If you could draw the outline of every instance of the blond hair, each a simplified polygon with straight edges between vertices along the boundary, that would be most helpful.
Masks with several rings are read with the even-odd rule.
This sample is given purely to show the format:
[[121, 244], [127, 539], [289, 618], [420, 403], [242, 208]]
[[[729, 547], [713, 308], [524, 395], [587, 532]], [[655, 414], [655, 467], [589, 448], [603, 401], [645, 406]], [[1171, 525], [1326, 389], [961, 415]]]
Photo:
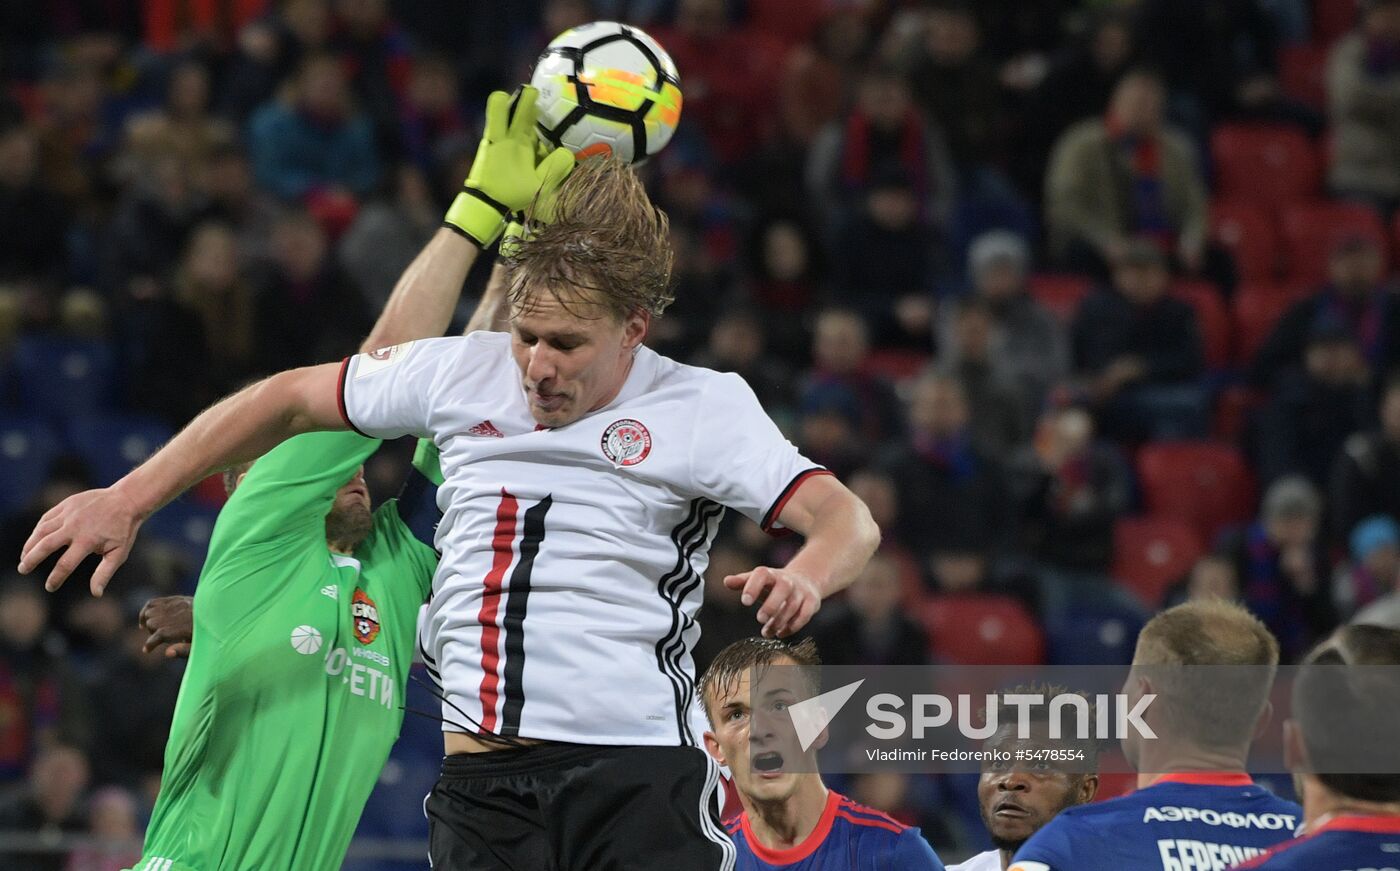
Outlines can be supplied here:
[[1155, 615], [1140, 633], [1133, 663], [1135, 671], [1151, 680], [1170, 725], [1172, 738], [1205, 747], [1236, 747], [1248, 744], [1269, 697], [1279, 660], [1279, 644], [1264, 623], [1239, 604], [1222, 600], [1200, 600], [1179, 605]]
[[673, 258], [667, 214], [652, 204], [633, 167], [615, 158], [598, 156], [577, 165], [548, 204], [537, 201], [526, 215], [525, 234], [504, 259], [510, 274], [509, 301], [513, 309], [530, 306], [530, 297], [541, 290], [548, 293], [570, 312], [578, 315], [577, 303], [599, 305], [618, 318], [638, 310], [659, 316], [674, 299], [670, 286]]

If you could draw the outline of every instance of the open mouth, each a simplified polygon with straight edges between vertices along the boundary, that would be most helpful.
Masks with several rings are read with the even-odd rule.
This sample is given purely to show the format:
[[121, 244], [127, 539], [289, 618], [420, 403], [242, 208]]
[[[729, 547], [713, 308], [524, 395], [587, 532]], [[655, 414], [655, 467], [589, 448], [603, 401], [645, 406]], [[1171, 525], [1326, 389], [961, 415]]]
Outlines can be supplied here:
[[1005, 800], [998, 803], [994, 808], [993, 815], [1000, 817], [1014, 819], [1023, 819], [1030, 815], [1028, 810], [1013, 801]]
[[752, 766], [754, 770], [762, 774], [776, 774], [781, 771], [783, 764], [783, 757], [778, 752], [770, 751], [755, 755], [752, 760]]

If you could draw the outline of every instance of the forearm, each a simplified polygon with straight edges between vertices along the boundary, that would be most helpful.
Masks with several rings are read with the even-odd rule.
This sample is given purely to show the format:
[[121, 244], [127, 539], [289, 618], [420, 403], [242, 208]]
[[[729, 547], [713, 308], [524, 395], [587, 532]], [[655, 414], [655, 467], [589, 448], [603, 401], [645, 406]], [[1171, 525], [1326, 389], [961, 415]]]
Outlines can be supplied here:
[[806, 531], [806, 543], [785, 567], [790, 570], [800, 572], [815, 581], [823, 599], [846, 588], [856, 579], [880, 544], [881, 532], [864, 504], [856, 497], [848, 493], [829, 497], [814, 514], [811, 525]]
[[[153, 456], [112, 486], [133, 502], [140, 516], [148, 516], [208, 475], [238, 463], [252, 461], [291, 436], [310, 431], [342, 428], [333, 390], [339, 364], [328, 364], [276, 374], [224, 399], [204, 411]], [[321, 402], [307, 403], [308, 390], [326, 389]]]
[[477, 306], [463, 331], [464, 335], [477, 331], [508, 332], [508, 307], [507, 302], [508, 276], [506, 267], [498, 260], [494, 265], [485, 290]]
[[442, 336], [450, 325], [465, 279], [481, 250], [477, 246], [458, 233], [442, 227], [412, 262], [400, 278], [373, 329], [361, 346], [361, 351], [369, 351], [413, 340]]

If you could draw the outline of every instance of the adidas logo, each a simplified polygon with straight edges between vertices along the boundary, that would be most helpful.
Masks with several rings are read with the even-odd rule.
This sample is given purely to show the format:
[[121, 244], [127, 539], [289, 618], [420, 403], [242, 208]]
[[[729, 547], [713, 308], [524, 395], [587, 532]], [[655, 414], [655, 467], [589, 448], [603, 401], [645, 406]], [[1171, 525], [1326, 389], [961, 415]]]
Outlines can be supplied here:
[[504, 438], [504, 434], [488, 420], [485, 420], [472, 427], [467, 430], [468, 434], [476, 436], [499, 438]]
[[325, 596], [333, 600], [338, 600], [338, 588], [332, 585], [328, 585], [321, 588], [320, 593]]

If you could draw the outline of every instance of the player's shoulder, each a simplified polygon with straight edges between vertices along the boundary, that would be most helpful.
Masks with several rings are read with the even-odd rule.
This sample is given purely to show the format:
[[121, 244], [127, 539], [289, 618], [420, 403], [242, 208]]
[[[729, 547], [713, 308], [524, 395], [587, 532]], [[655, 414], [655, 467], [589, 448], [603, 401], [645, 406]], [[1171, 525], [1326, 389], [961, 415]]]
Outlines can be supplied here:
[[836, 816], [857, 826], [885, 831], [900, 836], [913, 828], [896, 820], [886, 813], [861, 804], [839, 793], [834, 793], [836, 800]]
[[1303, 871], [1303, 869], [1315, 869], [1319, 860], [1336, 857], [1337, 846], [1323, 833], [1316, 836], [1295, 838], [1273, 846], [1261, 854], [1234, 867], [1238, 869], [1267, 869], [1267, 871]]

